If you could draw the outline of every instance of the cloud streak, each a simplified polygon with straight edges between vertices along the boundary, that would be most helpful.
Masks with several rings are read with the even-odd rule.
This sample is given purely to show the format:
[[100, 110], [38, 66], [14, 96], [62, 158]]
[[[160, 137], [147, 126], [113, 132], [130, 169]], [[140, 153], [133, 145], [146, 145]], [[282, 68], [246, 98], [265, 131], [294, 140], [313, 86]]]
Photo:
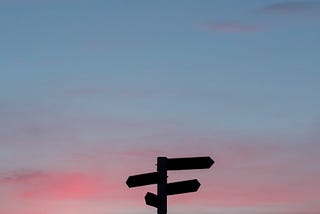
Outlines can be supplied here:
[[284, 2], [276, 3], [264, 6], [256, 9], [253, 15], [256, 17], [252, 17], [258, 20], [257, 24], [253, 25], [245, 22], [226, 21], [209, 23], [202, 26], [203, 29], [208, 30], [212, 30], [220, 32], [233, 33], [251, 33], [264, 31], [270, 28], [270, 26], [266, 26], [260, 22], [259, 24], [259, 18], [262, 18], [256, 15], [285, 15], [291, 18], [296, 15], [302, 15], [306, 16], [311, 15], [311, 16], [316, 15], [320, 12], [320, 1], [286, 1]]
[[268, 6], [266, 6], [260, 9], [259, 12], [266, 14], [303, 14], [316, 11], [317, 10], [320, 8], [320, 3], [315, 1], [286, 1], [288, 2], [284, 2], [272, 4]]
[[3, 175], [0, 176], [0, 183], [4, 184], [7, 183], [18, 183], [25, 182], [36, 179], [42, 178], [46, 176], [46, 174], [40, 171], [29, 171], [25, 170], [27, 171], [21, 171], [7, 174]]
[[248, 25], [235, 22], [216, 22], [214, 23], [209, 23], [204, 25], [203, 28], [207, 30], [213, 30], [222, 32], [239, 33], [258, 32], [262, 31], [264, 29], [260, 26]]

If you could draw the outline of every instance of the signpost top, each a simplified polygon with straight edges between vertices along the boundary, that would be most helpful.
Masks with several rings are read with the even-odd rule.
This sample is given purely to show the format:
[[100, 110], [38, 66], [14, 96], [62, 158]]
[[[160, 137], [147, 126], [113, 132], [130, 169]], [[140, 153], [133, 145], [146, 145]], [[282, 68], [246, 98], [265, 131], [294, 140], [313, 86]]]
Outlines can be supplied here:
[[153, 184], [157, 184], [157, 195], [149, 192], [145, 195], [145, 200], [146, 204], [157, 208], [157, 214], [167, 214], [167, 196], [199, 191], [200, 183], [197, 179], [181, 181], [172, 183], [167, 183], [167, 170], [182, 170], [203, 169], [207, 169], [211, 167], [215, 162], [208, 156], [203, 157], [193, 157], [177, 158], [157, 157], [157, 172], [148, 173], [130, 176], [129, 176], [126, 183], [129, 188]]

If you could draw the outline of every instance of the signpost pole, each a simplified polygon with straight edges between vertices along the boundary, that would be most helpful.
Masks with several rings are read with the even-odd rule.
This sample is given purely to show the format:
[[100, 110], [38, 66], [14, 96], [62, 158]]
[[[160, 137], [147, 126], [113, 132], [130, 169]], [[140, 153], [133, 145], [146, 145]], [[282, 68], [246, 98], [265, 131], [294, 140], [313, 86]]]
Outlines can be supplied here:
[[165, 157], [158, 157], [157, 160], [157, 170], [159, 177], [159, 179], [157, 189], [157, 193], [159, 201], [159, 205], [157, 210], [157, 214], [167, 214], [167, 172], [167, 158]]

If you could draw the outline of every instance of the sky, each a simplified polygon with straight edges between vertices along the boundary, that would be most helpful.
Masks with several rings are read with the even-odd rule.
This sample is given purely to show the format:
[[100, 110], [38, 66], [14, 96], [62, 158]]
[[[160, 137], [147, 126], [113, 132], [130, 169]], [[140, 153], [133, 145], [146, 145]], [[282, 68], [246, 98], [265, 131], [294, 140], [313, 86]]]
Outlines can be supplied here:
[[320, 92], [320, 1], [252, 0], [235, 1], [229, 0], [132, 1], [116, 0], [0, 0], [0, 214], [145, 214], [156, 213], [156, 209], [145, 205], [144, 194], [157, 191], [155, 185], [129, 189], [125, 183], [127, 176], [155, 171], [157, 156], [178, 157], [211, 156], [216, 162], [210, 169], [169, 172], [169, 182], [198, 178], [202, 186], [197, 192], [168, 197], [168, 213], [182, 214], [320, 214]]

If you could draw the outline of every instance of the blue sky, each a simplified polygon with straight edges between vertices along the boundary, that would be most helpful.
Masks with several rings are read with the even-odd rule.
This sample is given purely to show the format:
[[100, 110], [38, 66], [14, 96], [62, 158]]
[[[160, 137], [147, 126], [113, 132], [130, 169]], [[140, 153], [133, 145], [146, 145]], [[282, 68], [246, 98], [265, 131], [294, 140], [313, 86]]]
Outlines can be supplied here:
[[[128, 175], [152, 170], [157, 156], [162, 155], [171, 157], [209, 155], [217, 162], [211, 171], [183, 172], [189, 176], [202, 178], [202, 185], [199, 192], [174, 199], [169, 209], [176, 213], [223, 213], [227, 214], [240, 213], [258, 214], [267, 213], [303, 213], [312, 214], [320, 212], [317, 182], [320, 177], [319, 163], [320, 56], [320, 1], [270, 1], [263, 0], [229, 1], [102, 1], [0, 0], [0, 136], [0, 214], [50, 214], [59, 212], [63, 214], [148, 213], [154, 212], [153, 208], [144, 205], [143, 196], [148, 189], [129, 190], [124, 183]], [[56, 191], [52, 186], [66, 190]], [[177, 174], [178, 178], [184, 179], [184, 175]]]

